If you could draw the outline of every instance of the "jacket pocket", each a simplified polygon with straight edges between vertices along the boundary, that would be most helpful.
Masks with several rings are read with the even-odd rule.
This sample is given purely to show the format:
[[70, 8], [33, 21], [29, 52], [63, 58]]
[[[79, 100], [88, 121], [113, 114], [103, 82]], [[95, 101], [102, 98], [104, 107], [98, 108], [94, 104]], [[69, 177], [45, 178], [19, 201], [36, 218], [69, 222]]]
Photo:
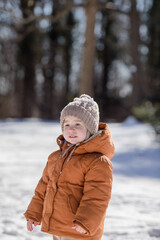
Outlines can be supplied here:
[[50, 203], [53, 202], [54, 192], [53, 193], [53, 188], [51, 186], [51, 182], [49, 182], [47, 186], [47, 187], [44, 199], [43, 206], [43, 217], [46, 212], [47, 212], [47, 213], [52, 211], [52, 205], [47, 203], [50, 202]]
[[76, 214], [77, 210], [79, 206], [79, 202], [77, 201], [73, 195], [69, 195], [68, 198], [68, 203], [71, 210], [73, 214]]

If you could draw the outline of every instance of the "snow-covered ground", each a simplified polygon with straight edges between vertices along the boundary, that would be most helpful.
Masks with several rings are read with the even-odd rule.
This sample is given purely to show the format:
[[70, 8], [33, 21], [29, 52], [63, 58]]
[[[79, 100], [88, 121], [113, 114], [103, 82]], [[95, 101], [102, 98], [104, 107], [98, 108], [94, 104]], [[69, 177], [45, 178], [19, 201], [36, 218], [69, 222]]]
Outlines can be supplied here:
[[[108, 210], [104, 230], [104, 234], [102, 240], [149, 240], [160, 239], [160, 145], [155, 139], [154, 132], [150, 125], [138, 123], [134, 118], [130, 117], [123, 123], [109, 124], [112, 133], [116, 148], [116, 154], [112, 161], [114, 168], [114, 177], [112, 197]], [[56, 138], [60, 133], [60, 128], [58, 123], [50, 121], [42, 121], [34, 119], [25, 121], [12, 120], [0, 121], [0, 240], [27, 240], [52, 239], [51, 235], [45, 234], [40, 232], [40, 226], [36, 227], [33, 232], [28, 232], [26, 228], [26, 222], [23, 215], [32, 196], [37, 182], [40, 178], [48, 156], [53, 150], [57, 149]]]

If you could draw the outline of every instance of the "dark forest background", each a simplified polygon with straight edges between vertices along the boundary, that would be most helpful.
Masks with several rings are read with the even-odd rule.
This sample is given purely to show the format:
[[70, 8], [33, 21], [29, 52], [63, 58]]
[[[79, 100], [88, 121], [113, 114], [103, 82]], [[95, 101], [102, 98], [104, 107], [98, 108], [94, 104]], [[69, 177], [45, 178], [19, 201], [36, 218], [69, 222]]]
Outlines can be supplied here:
[[64, 105], [82, 93], [88, 93], [99, 103], [102, 121], [123, 121], [127, 116], [134, 115], [140, 120], [152, 122], [157, 132], [160, 132], [160, 0], [154, 0], [75, 0], [0, 0], [0, 118], [2, 119], [10, 117], [15, 118], [25, 118], [36, 117], [44, 119], [59, 119], [59, 114]]

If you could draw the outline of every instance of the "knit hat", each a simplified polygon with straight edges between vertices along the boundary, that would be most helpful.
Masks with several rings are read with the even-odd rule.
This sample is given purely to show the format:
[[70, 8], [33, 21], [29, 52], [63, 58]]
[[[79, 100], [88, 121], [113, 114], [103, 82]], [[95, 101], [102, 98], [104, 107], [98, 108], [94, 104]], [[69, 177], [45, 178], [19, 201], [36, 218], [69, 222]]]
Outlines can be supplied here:
[[61, 112], [60, 121], [62, 130], [63, 132], [63, 124], [66, 116], [72, 116], [76, 117], [82, 121], [91, 134], [91, 135], [95, 134], [98, 130], [99, 120], [99, 108], [97, 103], [89, 96], [85, 94], [83, 94], [78, 98], [74, 98], [73, 102], [71, 102], [67, 105], [64, 108]]

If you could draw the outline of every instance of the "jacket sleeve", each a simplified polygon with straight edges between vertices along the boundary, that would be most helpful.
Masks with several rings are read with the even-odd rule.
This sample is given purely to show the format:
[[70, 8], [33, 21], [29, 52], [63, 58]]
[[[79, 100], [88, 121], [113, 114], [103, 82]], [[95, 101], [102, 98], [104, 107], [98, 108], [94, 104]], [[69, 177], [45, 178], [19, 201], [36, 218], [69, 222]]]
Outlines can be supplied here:
[[84, 228], [87, 232], [87, 234], [91, 235], [91, 236], [96, 232], [98, 228], [103, 222], [106, 214], [106, 210], [109, 203], [110, 197], [111, 199], [112, 179], [112, 165], [109, 159], [108, 158], [103, 156], [95, 160], [91, 165], [87, 173], [86, 172], [84, 187], [84, 193], [82, 198], [78, 209], [74, 219], [73, 223], [77, 224]]
[[37, 185], [36, 190], [35, 188], [35, 193], [28, 207], [26, 213], [25, 211], [24, 215], [27, 221], [30, 219], [31, 219], [38, 222], [40, 225], [41, 221], [43, 208], [43, 204], [46, 191], [48, 180], [49, 182], [48, 171], [47, 173], [48, 162], [46, 166], [44, 169], [43, 174]]

